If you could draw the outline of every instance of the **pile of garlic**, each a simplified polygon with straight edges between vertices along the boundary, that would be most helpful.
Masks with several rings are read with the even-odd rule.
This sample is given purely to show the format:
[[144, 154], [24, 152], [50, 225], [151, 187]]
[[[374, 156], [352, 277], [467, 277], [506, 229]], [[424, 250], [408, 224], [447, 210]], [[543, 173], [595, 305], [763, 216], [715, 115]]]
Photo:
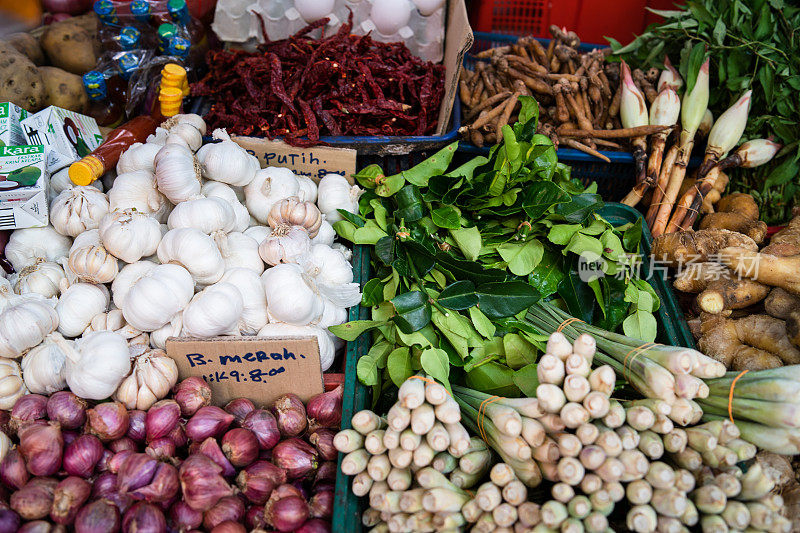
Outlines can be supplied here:
[[145, 409], [165, 395], [177, 380], [177, 368], [164, 352], [167, 337], [208, 338], [223, 335], [257, 335], [263, 337], [315, 336], [318, 340], [323, 371], [331, 366], [340, 343], [326, 328], [347, 321], [347, 307], [359, 304], [361, 296], [350, 265], [351, 251], [336, 242], [331, 222], [341, 219], [337, 209], [356, 212], [361, 189], [335, 173], [325, 176], [319, 183], [283, 168], [260, 169], [259, 161], [230, 139], [224, 130], [213, 131], [215, 142], [201, 145], [207, 127], [199, 115], [185, 114], [168, 119], [144, 144], [136, 143], [120, 156], [115, 178], [105, 194], [100, 187], [71, 186], [55, 175], [53, 186], [60, 190], [51, 203], [50, 226], [13, 231], [5, 252], [16, 273], [0, 281], [0, 409], [8, 409], [25, 392], [48, 394], [69, 387], [75, 394], [88, 399], [114, 398], [132, 409]]

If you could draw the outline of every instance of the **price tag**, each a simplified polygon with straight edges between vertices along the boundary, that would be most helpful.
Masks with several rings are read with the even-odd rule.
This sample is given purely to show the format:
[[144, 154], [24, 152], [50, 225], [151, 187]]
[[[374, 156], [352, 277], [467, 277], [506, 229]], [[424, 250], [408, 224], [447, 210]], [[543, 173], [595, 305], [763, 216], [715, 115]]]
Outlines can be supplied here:
[[269, 405], [280, 396], [290, 392], [296, 394], [305, 401], [324, 391], [318, 344], [314, 336], [289, 338], [228, 337], [204, 339], [168, 338], [166, 345], [167, 354], [176, 362], [181, 380], [191, 376], [201, 377], [211, 386], [215, 405], [223, 405], [235, 398], [246, 397], [258, 405]]
[[356, 159], [357, 153], [355, 149], [320, 146], [305, 148], [293, 147], [281, 141], [272, 141], [263, 138], [234, 136], [232, 139], [250, 153], [258, 158], [263, 169], [270, 166], [288, 168], [296, 174], [311, 177], [316, 183], [329, 172], [343, 175], [348, 181], [353, 182], [352, 176], [356, 173]]

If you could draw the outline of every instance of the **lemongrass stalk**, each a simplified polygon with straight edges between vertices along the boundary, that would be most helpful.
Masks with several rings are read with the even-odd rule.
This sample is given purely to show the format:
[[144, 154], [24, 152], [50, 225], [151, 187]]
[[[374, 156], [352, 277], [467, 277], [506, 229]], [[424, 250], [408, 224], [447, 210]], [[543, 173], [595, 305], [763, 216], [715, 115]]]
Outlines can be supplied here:
[[667, 489], [673, 487], [676, 478], [674, 470], [667, 464], [659, 461], [654, 461], [649, 467], [644, 479], [655, 489]]
[[[786, 455], [793, 455], [800, 454], [800, 430], [796, 429], [789, 429], [760, 424], [737, 419], [736, 424], [740, 431], [742, 439], [760, 448], [774, 453]], [[740, 454], [749, 451], [739, 446], [735, 450]], [[713, 419], [714, 415], [709, 415], [706, 419]]]
[[370, 529], [368, 533], [389, 533], [388, 524], [382, 522], [382, 523], [377, 524], [374, 528]]
[[656, 420], [651, 429], [654, 432], [661, 435], [665, 435], [671, 432], [674, 428], [674, 424], [671, 419], [668, 418], [668, 416], [657, 414], [656, 416]]
[[422, 440], [422, 435], [415, 432], [410, 428], [407, 428], [401, 432], [399, 441], [400, 447], [404, 450], [412, 451], [412, 452], [418, 448]]
[[562, 457], [557, 464], [557, 471], [560, 480], [572, 486], [576, 486], [579, 485], [585, 474], [585, 470], [580, 461], [573, 457]]
[[684, 531], [688, 532], [679, 519], [665, 516], [659, 515], [657, 520], [656, 533], [683, 533]]
[[680, 517], [681, 522], [685, 525], [689, 527], [693, 527], [699, 522], [699, 518], [700, 514], [697, 508], [691, 499], [689, 499], [687, 505], [687, 509], [685, 513]]
[[385, 427], [385, 422], [378, 415], [371, 411], [367, 410], [363, 410], [354, 414], [351, 420], [351, 424], [354, 429], [365, 436], [372, 431]]
[[637, 431], [644, 431], [652, 427], [655, 422], [655, 414], [649, 408], [642, 406], [634, 406], [626, 409], [626, 420], [627, 424]]
[[423, 467], [415, 473], [415, 478], [418, 484], [424, 489], [439, 488], [439, 487], [446, 488], [452, 491], [467, 494], [457, 487], [447, 479], [448, 478], [431, 467]]
[[675, 375], [675, 394], [679, 397], [690, 399], [707, 397], [709, 392], [706, 384], [700, 379], [688, 374]]
[[452, 513], [438, 513], [433, 516], [433, 524], [437, 531], [456, 530], [465, 525], [466, 521], [461, 512], [454, 512]]
[[549, 528], [558, 528], [564, 520], [566, 520], [568, 516], [568, 512], [566, 506], [562, 503], [554, 500], [550, 500], [543, 504], [540, 509], [540, 515], [542, 523]]
[[450, 513], [459, 512], [461, 508], [471, 497], [463, 492], [458, 492], [442, 487], [427, 489], [423, 497], [423, 506], [424, 510], [434, 513]]
[[593, 391], [586, 395], [582, 404], [591, 419], [600, 419], [604, 417], [609, 413], [611, 404], [607, 394], [597, 391]]
[[392, 468], [389, 473], [386, 480], [389, 486], [393, 490], [399, 490], [403, 491], [409, 489], [412, 482], [412, 476], [409, 469], [402, 469]]
[[581, 520], [590, 514], [592, 507], [589, 498], [583, 495], [577, 495], [567, 503], [567, 509], [569, 516]]
[[384, 482], [373, 482], [372, 486], [369, 491], [369, 500], [371, 501], [373, 497], [377, 498], [379, 496], [389, 491], [388, 483]]
[[407, 526], [407, 520], [409, 519], [409, 515], [405, 513], [397, 513], [390, 518], [387, 523], [390, 533], [399, 533], [405, 531]]
[[624, 467], [624, 473], [620, 481], [630, 481], [643, 478], [646, 474], [649, 468], [649, 462], [644, 454], [639, 451], [634, 449], [635, 450], [624, 450], [618, 458], [622, 463]]
[[507, 464], [501, 462], [493, 465], [491, 468], [489, 473], [491, 482], [500, 487], [504, 487], [516, 479], [513, 469]]
[[592, 473], [587, 473], [581, 482], [580, 487], [583, 492], [590, 495], [602, 489], [603, 482], [601, 478], [596, 474]]
[[709, 515], [718, 514], [722, 512], [727, 502], [727, 498], [722, 490], [714, 484], [699, 486], [691, 494], [692, 500], [697, 508], [700, 512]]
[[709, 451], [714, 449], [718, 443], [717, 438], [710, 432], [704, 429], [696, 427], [686, 428], [685, 430], [687, 437], [689, 447], [699, 452]]
[[513, 506], [507, 503], [501, 503], [492, 510], [492, 515], [495, 522], [499, 527], [511, 527], [517, 521], [518, 515], [516, 507]]
[[453, 390], [461, 399], [471, 398], [470, 405], [478, 405], [485, 400], [493, 400], [492, 405], [499, 405], [511, 408], [519, 412], [520, 415], [532, 418], [537, 418], [544, 414], [536, 398], [500, 398], [478, 391], [464, 387], [454, 385]]
[[334, 437], [333, 444], [337, 451], [346, 454], [355, 451], [364, 446], [364, 435], [353, 429], [346, 429], [338, 432]]
[[383, 444], [384, 448], [389, 449], [393, 449], [399, 447], [400, 443], [400, 437], [401, 433], [388, 426], [383, 435]]
[[456, 403], [452, 398], [448, 396], [445, 401], [440, 404], [435, 406], [434, 411], [436, 418], [445, 424], [451, 424], [459, 422], [461, 417], [461, 414]]
[[615, 482], [622, 479], [625, 474], [626, 467], [622, 461], [613, 457], [607, 457], [599, 467], [595, 469], [595, 473], [606, 483]]
[[563, 421], [559, 415], [554, 413], [548, 413], [543, 416], [538, 418], [539, 423], [545, 428], [546, 433], [550, 435], [558, 433], [563, 431], [566, 427]]
[[596, 353], [597, 349], [596, 341], [593, 336], [587, 334], [583, 334], [577, 337], [573, 343], [573, 353], [581, 355], [591, 364]]
[[640, 440], [638, 448], [641, 451], [651, 460], [658, 460], [664, 455], [664, 446], [661, 437], [653, 431], [645, 431], [640, 433]]
[[580, 519], [574, 518], [567, 518], [561, 525], [559, 529], [560, 533], [584, 533], [584, 528]]
[[628, 512], [626, 516], [626, 525], [628, 529], [637, 533], [653, 533], [657, 525], [657, 516], [655, 511], [650, 505], [638, 505], [632, 507]]
[[625, 489], [622, 483], [618, 481], [609, 481], [604, 483], [602, 489], [606, 491], [613, 502], [616, 503], [622, 501], [625, 497]]
[[696, 470], [701, 466], [703, 461], [700, 453], [690, 447], [686, 447], [685, 449], [679, 452], [672, 454], [673, 461], [680, 467], [691, 471]]
[[615, 430], [602, 430], [595, 442], [605, 452], [607, 456], [616, 457], [624, 450], [622, 440]]
[[367, 464], [367, 471], [374, 481], [385, 481], [387, 478], [392, 468], [389, 458], [386, 454], [371, 456]]
[[467, 474], [473, 474], [480, 471], [485, 471], [491, 466], [492, 454], [490, 450], [482, 450], [469, 453], [459, 459], [459, 468]]
[[364, 471], [367, 467], [367, 464], [370, 459], [370, 453], [365, 449], [361, 448], [345, 455], [342, 461], [340, 468], [345, 475], [352, 476]]
[[531, 418], [523, 417], [521, 420], [521, 424], [522, 428], [521, 433], [522, 438], [532, 447], [536, 447], [542, 444], [546, 436], [546, 433], [544, 428], [540, 422]]
[[362, 471], [354, 476], [352, 483], [352, 492], [358, 497], [362, 497], [366, 495], [370, 490], [373, 484], [373, 480], [366, 471]]
[[447, 389], [442, 385], [434, 381], [425, 382], [425, 400], [432, 405], [436, 406], [445, 402], [449, 395]]
[[718, 378], [724, 376], [727, 370], [724, 364], [698, 352], [694, 353], [695, 361], [695, 365], [690, 374], [698, 378], [705, 379]]
[[470, 523], [475, 523], [483, 512], [478, 505], [476, 500], [473, 498], [462, 506], [461, 512], [466, 521]]
[[608, 520], [605, 515], [597, 512], [591, 512], [583, 521], [583, 525], [585, 529], [586, 533], [605, 533], [608, 528]]
[[432, 467], [441, 473], [448, 474], [454, 470], [458, 465], [458, 460], [448, 452], [444, 451], [436, 454], [431, 464]]
[[403, 407], [398, 403], [395, 403], [388, 411], [386, 419], [389, 427], [398, 432], [402, 431], [407, 427], [410, 422], [411, 411]]
[[450, 445], [448, 448], [448, 452], [454, 457], [459, 458], [466, 453], [470, 445], [470, 438], [468, 432], [460, 422], [449, 424], [445, 424], [445, 429], [447, 430], [450, 441]]
[[426, 441], [431, 448], [438, 452], [446, 451], [450, 445], [450, 439], [447, 431], [440, 421], [436, 421], [432, 429], [425, 435]]
[[715, 477], [714, 482], [725, 494], [729, 498], [733, 498], [739, 495], [742, 487], [741, 482], [735, 474], [731, 473], [726, 473], [724, 472], [719, 474]]
[[722, 445], [719, 445], [712, 450], [700, 453], [703, 459], [706, 464], [715, 468], [721, 468], [734, 465], [738, 460], [738, 456], [733, 451]]
[[759, 502], [763, 503], [776, 512], [781, 512], [783, 508], [785, 503], [783, 499], [779, 494], [771, 493], [760, 499]]
[[479, 508], [486, 512], [490, 512], [502, 502], [502, 494], [500, 488], [490, 482], [486, 482], [479, 486], [475, 494], [474, 498]]
[[672, 405], [668, 402], [658, 399], [651, 399], [642, 399], [630, 401], [625, 403], [625, 407], [629, 409], [635, 407], [644, 407], [652, 411], [656, 415], [669, 415], [672, 409]]
[[375, 495], [375, 499], [370, 495], [370, 504], [372, 507], [384, 512], [397, 513], [401, 512], [399, 505], [400, 498], [401, 498], [405, 491], [390, 491], [392, 490]]
[[692, 400], [688, 400], [689, 404], [692, 409], [692, 413], [689, 425], [694, 425], [700, 422], [703, 416], [704, 412], [702, 407], [696, 401]]
[[368, 527], [372, 527], [376, 525], [380, 522], [380, 513], [377, 509], [368, 508], [362, 513], [361, 522], [363, 526]]
[[[800, 391], [800, 382], [790, 379], [784, 379], [768, 377], [749, 378], [749, 372], [737, 381], [734, 391], [736, 398], [758, 400], [769, 402], [782, 402], [789, 403], [796, 402]], [[733, 379], [740, 373], [733, 372], [736, 375], [707, 381], [711, 395], [728, 397]], [[752, 372], [759, 375], [764, 371]]]
[[532, 456], [538, 461], [546, 463], [554, 463], [561, 457], [561, 453], [557, 444], [553, 439], [547, 438], [541, 445], [533, 448], [532, 451]]
[[537, 376], [540, 383], [559, 385], [563, 383], [566, 373], [564, 361], [554, 355], [546, 353], [542, 355], [537, 364]]
[[759, 463], [754, 463], [744, 474], [741, 479], [742, 488], [737, 498], [744, 501], [760, 499], [769, 493], [773, 489], [775, 484], [770, 477], [764, 473]]
[[421, 405], [411, 410], [411, 418], [410, 427], [413, 432], [419, 435], [424, 435], [431, 430], [436, 420], [433, 406], [423, 402]]
[[677, 518], [681, 517], [685, 512], [688, 507], [688, 501], [685, 494], [673, 488], [667, 488], [665, 489], [654, 489], [652, 498], [650, 504], [659, 514], [670, 517]]
[[536, 396], [539, 401], [540, 406], [548, 413], [558, 413], [566, 402], [566, 398], [562, 389], [558, 386], [550, 384], [541, 384], [537, 387]]
[[399, 502], [399, 506], [402, 512], [412, 514], [423, 510], [422, 501], [426, 489], [422, 488], [413, 488], [415, 489], [405, 490]]
[[406, 468], [410, 466], [413, 460], [413, 452], [399, 448], [388, 449], [387, 455], [392, 466], [396, 468]]
[[765, 505], [759, 502], [746, 502], [745, 504], [750, 514], [750, 527], [756, 528], [760, 530], [767, 530], [772, 526], [775, 514], [774, 512]]
[[737, 501], [729, 500], [721, 514], [722, 517], [730, 528], [735, 529], [742, 530], [748, 526], [750, 522], [750, 513], [747, 507], [744, 503]]
[[563, 385], [564, 393], [568, 402], [581, 402], [591, 390], [590, 384], [587, 378], [581, 375], [575, 374], [571, 374], [565, 377]]
[[725, 443], [729, 449], [736, 453], [739, 461], [746, 461], [755, 457], [758, 448], [754, 445], [741, 439], [734, 439]]
[[423, 380], [414, 378], [409, 378], [400, 385], [397, 395], [398, 401], [402, 407], [412, 410], [423, 404], [425, 400], [425, 383]]
[[406, 522], [405, 531], [412, 531], [429, 532], [434, 531], [433, 521], [434, 515], [426, 511], [420, 510], [410, 515]]
[[592, 390], [603, 393], [608, 396], [613, 392], [616, 382], [616, 374], [610, 365], [602, 365], [592, 370], [588, 378], [589, 383]]
[[600, 489], [590, 494], [590, 501], [594, 510], [607, 516], [614, 510], [614, 503], [611, 499], [607, 491]]
[[580, 450], [579, 459], [583, 465], [588, 470], [594, 470], [600, 467], [606, 459], [607, 455], [601, 447], [596, 445], [589, 445]]
[[770, 528], [770, 533], [788, 533], [792, 530], [793, 522], [787, 518], [778, 514], [776, 514], [773, 519], [773, 524]]
[[578, 457], [582, 449], [582, 445], [579, 439], [575, 435], [568, 433], [560, 433], [555, 436], [559, 451], [561, 457]]
[[586, 378], [591, 374], [591, 364], [585, 357], [576, 353], [572, 353], [565, 361], [565, 369], [567, 376], [572, 375], [577, 375]]
[[554, 332], [547, 340], [545, 354], [551, 354], [557, 357], [563, 361], [573, 352], [573, 347], [569, 339], [562, 332]]
[[650, 502], [653, 492], [651, 485], [645, 480], [639, 479], [641, 480], [635, 480], [627, 484], [626, 489], [626, 497], [629, 502], [634, 505], [645, 505]]
[[471, 532], [478, 533], [490, 533], [496, 531], [497, 527], [495, 523], [491, 513], [483, 513], [475, 524], [471, 530]]
[[630, 426], [626, 425], [616, 429], [615, 431], [621, 439], [623, 450], [633, 450], [637, 448], [640, 440], [640, 433]]
[[690, 401], [682, 398], [678, 398], [673, 402], [671, 404], [671, 411], [668, 416], [677, 426], [685, 426], [689, 424], [693, 418], [693, 407]]
[[697, 366], [696, 350], [686, 349], [677, 349], [673, 351], [653, 350], [647, 352], [648, 358], [665, 368], [675, 375], [688, 375]]
[[505, 453], [519, 461], [524, 461], [529, 460], [532, 456], [532, 448], [520, 437], [510, 437], [498, 432], [494, 436], [494, 441]]
[[591, 423], [587, 423], [580, 426], [576, 429], [575, 434], [584, 446], [587, 446], [595, 443], [600, 433], [599, 428], [595, 425]]
[[706, 514], [701, 517], [700, 523], [703, 533], [728, 533], [729, 529], [723, 518], [717, 514]]
[[502, 489], [502, 494], [504, 501], [517, 507], [527, 500], [528, 493], [527, 488], [523, 483], [517, 480], [513, 480], [504, 487]]
[[539, 505], [533, 502], [524, 502], [518, 506], [517, 510], [518, 514], [518, 519], [524, 526], [533, 527], [540, 523], [541, 518]]
[[575, 491], [572, 486], [564, 482], [557, 482], [551, 489], [551, 495], [555, 500], [565, 504], [575, 497]]
[[418, 468], [421, 468], [430, 465], [436, 453], [436, 451], [432, 448], [423, 440], [418, 447], [412, 452], [413, 456], [413, 465]]
[[616, 400], [611, 400], [609, 406], [609, 412], [601, 419], [604, 425], [610, 428], [617, 428], [621, 426], [625, 423], [626, 416], [624, 407]]

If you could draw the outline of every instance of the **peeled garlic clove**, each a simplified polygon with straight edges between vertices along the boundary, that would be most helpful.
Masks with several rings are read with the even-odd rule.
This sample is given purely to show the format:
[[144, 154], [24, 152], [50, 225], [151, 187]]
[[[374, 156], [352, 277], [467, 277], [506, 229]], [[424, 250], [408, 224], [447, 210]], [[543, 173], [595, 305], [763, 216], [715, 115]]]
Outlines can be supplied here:
[[156, 252], [162, 235], [160, 226], [157, 219], [133, 209], [125, 209], [121, 211], [114, 211], [106, 215], [99, 224], [99, 237], [104, 247], [114, 256], [128, 263], [133, 263]]
[[259, 276], [254, 271], [244, 268], [233, 268], [226, 271], [220, 282], [229, 283], [238, 289], [243, 303], [243, 308], [238, 327], [239, 335], [253, 335], [268, 322], [266, 295]]
[[207, 198], [199, 197], [182, 202], [175, 207], [169, 216], [167, 224], [169, 229], [184, 228], [196, 228], [204, 233], [209, 234], [220, 231], [227, 233], [233, 230], [236, 224], [236, 219], [233, 209], [229, 203], [223, 199], [215, 197]]
[[170, 230], [165, 234], [158, 247], [157, 252], [159, 260], [163, 263], [171, 263], [183, 266], [191, 275], [195, 282], [201, 285], [209, 285], [218, 281], [223, 275], [225, 268], [225, 262], [213, 238], [194, 228], [180, 228]]
[[264, 271], [264, 264], [259, 254], [259, 244], [253, 239], [241, 233], [235, 232], [226, 234], [216, 233], [212, 235], [222, 256], [225, 263], [225, 271], [239, 267], [250, 269], [259, 275]]
[[284, 168], [269, 167], [255, 173], [254, 179], [244, 188], [247, 209], [253, 217], [262, 223], [266, 223], [267, 217], [273, 205], [283, 199], [297, 195], [300, 189], [300, 184], [292, 171]]
[[158, 190], [156, 179], [151, 170], [141, 169], [119, 174], [116, 178], [112, 187], [108, 192], [110, 210], [117, 211], [128, 209], [132, 209], [152, 216], [161, 222], [164, 222], [172, 207], [166, 197]]
[[75, 186], [60, 193], [51, 204], [49, 215], [50, 222], [56, 231], [64, 235], [74, 237], [84, 231], [96, 228], [100, 220], [109, 210], [109, 203], [105, 194], [94, 187]]
[[36, 293], [48, 298], [58, 296], [60, 289], [61, 280], [65, 278], [64, 270], [56, 263], [40, 260], [35, 263], [26, 267], [20, 271], [14, 282], [14, 291], [18, 294]]
[[287, 263], [277, 265], [266, 270], [261, 277], [262, 284], [266, 293], [269, 316], [280, 322], [284, 322], [295, 325], [306, 325], [319, 319], [322, 314], [324, 307], [322, 299], [319, 295], [313, 282], [303, 274], [302, 267], [296, 264]]
[[164, 264], [155, 266], [147, 271], [138, 279], [133, 282], [122, 299], [121, 308], [126, 321], [136, 329], [147, 332], [157, 330], [166, 324], [185, 308], [194, 293], [194, 283], [191, 276], [187, 270], [179, 265]]
[[203, 175], [208, 179], [238, 186], [246, 186], [252, 181], [256, 173], [260, 168], [258, 160], [235, 142], [231, 140], [227, 133], [224, 129], [218, 129], [213, 132], [214, 139], [221, 139], [221, 142], [207, 144], [199, 151], [197, 156], [203, 168]]
[[261, 243], [259, 247], [259, 253], [264, 262], [271, 265], [277, 265], [281, 263], [295, 263], [299, 262], [301, 258], [308, 254], [311, 248], [311, 241], [307, 231], [303, 228], [299, 226], [292, 226], [282, 225], [274, 228], [271, 232]]
[[183, 331], [186, 336], [202, 338], [208, 338], [225, 334], [232, 334], [237, 332], [237, 326], [243, 310], [243, 301], [237, 288], [229, 283], [219, 282], [204, 289], [195, 295], [184, 311], [183, 316]]
[[305, 202], [296, 197], [291, 197], [282, 200], [273, 205], [267, 217], [267, 222], [270, 227], [276, 228], [283, 225], [303, 227], [308, 233], [309, 237], [315, 237], [322, 223], [322, 215], [318, 208], [311, 202]]
[[[107, 331], [91, 332], [86, 336], [76, 340], [73, 345], [67, 345], [65, 340], [62, 348], [66, 353], [66, 379], [71, 391], [81, 398], [97, 400], [108, 398], [115, 391], [122, 380], [130, 371], [131, 364], [127, 342], [120, 336], [115, 333]], [[102, 360], [102, 364], [97, 363]]]
[[26, 350], [37, 346], [50, 333], [55, 330], [59, 322], [59, 316], [54, 306], [54, 302], [36, 294], [32, 294], [17, 298], [0, 313], [0, 357], [17, 358]]
[[174, 205], [200, 194], [201, 182], [200, 166], [191, 151], [184, 146], [177, 144], [168, 144], [161, 148], [155, 158], [155, 175], [159, 191], [167, 197]]
[[105, 312], [109, 303], [109, 292], [103, 285], [95, 285], [87, 283], [76, 283], [64, 290], [55, 308], [58, 315], [58, 332], [67, 337], [77, 337], [86, 329], [95, 315]]
[[26, 267], [35, 263], [40, 259], [56, 263], [67, 256], [72, 242], [70, 238], [59, 233], [51, 226], [44, 227], [19, 229], [13, 231], [5, 248], [5, 255], [13, 267], [15, 271], [19, 272]]
[[358, 213], [358, 200], [365, 191], [356, 185], [352, 185], [342, 176], [338, 174], [328, 174], [320, 180], [318, 188], [318, 195], [317, 204], [320, 210], [327, 218], [328, 222], [332, 224], [343, 219], [337, 210], [340, 209], [353, 213]]
[[298, 326], [285, 323], [276, 322], [267, 324], [258, 332], [258, 336], [270, 338], [316, 336], [319, 348], [321, 366], [323, 371], [331, 367], [335, 357], [335, 350], [333, 342], [327, 331], [317, 326], [310, 325], [302, 326]]
[[79, 280], [83, 282], [98, 284], [111, 282], [116, 276], [118, 272], [118, 262], [117, 258], [110, 254], [101, 244], [97, 246], [87, 246], [71, 251], [68, 262], [69, 267]]

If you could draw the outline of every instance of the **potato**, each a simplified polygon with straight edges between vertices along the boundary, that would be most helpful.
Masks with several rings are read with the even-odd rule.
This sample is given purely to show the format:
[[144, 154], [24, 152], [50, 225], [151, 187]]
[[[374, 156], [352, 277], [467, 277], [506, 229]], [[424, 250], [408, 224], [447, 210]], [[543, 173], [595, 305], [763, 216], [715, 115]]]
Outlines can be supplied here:
[[4, 40], [16, 49], [20, 53], [28, 57], [35, 65], [39, 66], [45, 64], [45, 59], [44, 52], [41, 47], [38, 40], [29, 33], [20, 32], [8, 35]]
[[89, 103], [89, 99], [80, 76], [70, 73], [56, 67], [52, 67], [45, 66], [39, 68], [46, 90], [46, 106], [52, 105], [71, 110], [80, 113], [84, 113], [87, 108]]
[[44, 107], [46, 94], [42, 76], [37, 67], [25, 55], [21, 54], [12, 46], [0, 41], [0, 101], [10, 101], [29, 111], [34, 112]]
[[42, 35], [40, 42], [52, 65], [63, 69], [74, 74], [81, 75], [94, 68], [97, 60], [94, 49], [93, 41], [90, 35], [86, 30], [75, 24], [67, 21], [61, 23], [53, 24], [47, 27]]

